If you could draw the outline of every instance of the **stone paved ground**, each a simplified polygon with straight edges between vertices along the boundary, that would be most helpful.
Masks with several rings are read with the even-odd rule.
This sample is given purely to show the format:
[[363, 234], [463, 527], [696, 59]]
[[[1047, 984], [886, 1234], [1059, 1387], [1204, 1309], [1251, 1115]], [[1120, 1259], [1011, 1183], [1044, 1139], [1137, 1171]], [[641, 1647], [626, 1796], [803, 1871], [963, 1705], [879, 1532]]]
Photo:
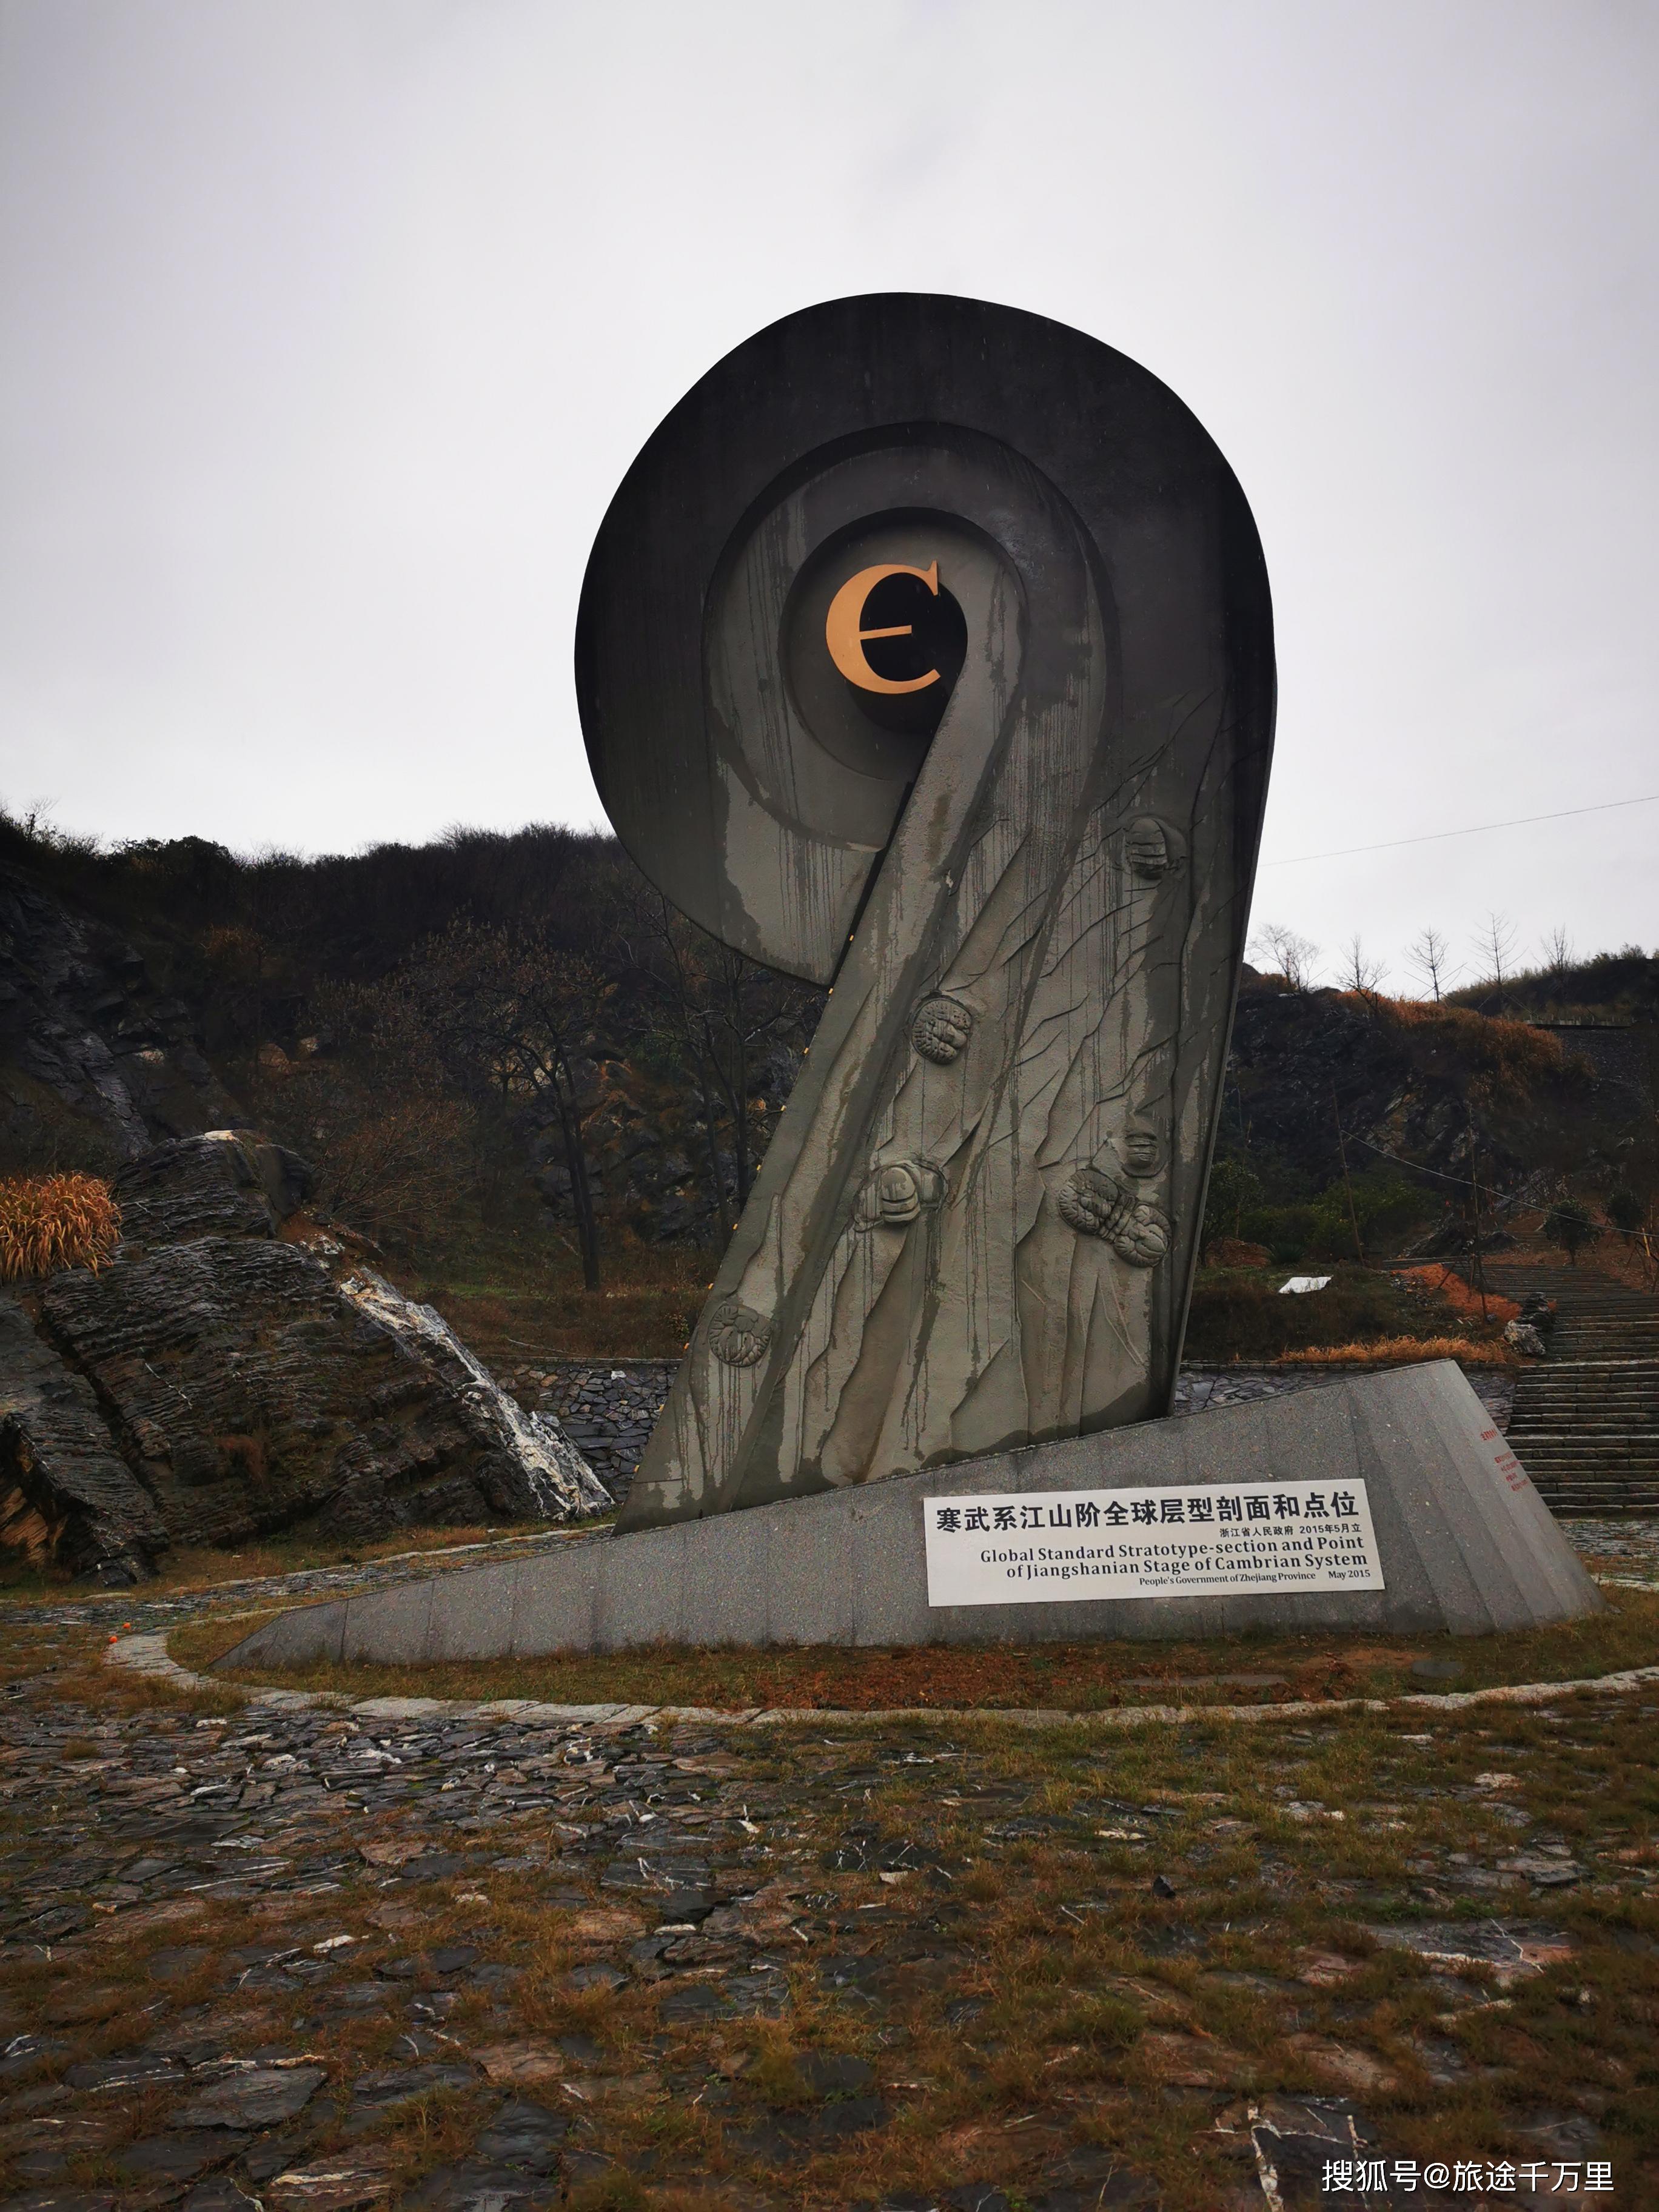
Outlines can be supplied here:
[[[1316, 1723], [1033, 1733], [979, 1719], [900, 1725], [540, 1727], [462, 1710], [400, 1718], [254, 1702], [214, 1712], [89, 1665], [111, 1625], [149, 1625], [131, 1602], [10, 1608], [0, 1645], [0, 2203], [15, 2212], [424, 2208], [637, 2207], [1040, 2212], [1659, 2203], [1659, 1699], [1640, 1693], [1446, 1715], [1334, 1716]], [[1571, 1533], [1631, 1579], [1656, 1579], [1659, 1528], [1622, 1522]]]
[[1659, 1519], [1620, 1516], [1602, 1519], [1590, 1516], [1566, 1518], [1559, 1524], [1580, 1556], [1598, 1571], [1659, 1586]]

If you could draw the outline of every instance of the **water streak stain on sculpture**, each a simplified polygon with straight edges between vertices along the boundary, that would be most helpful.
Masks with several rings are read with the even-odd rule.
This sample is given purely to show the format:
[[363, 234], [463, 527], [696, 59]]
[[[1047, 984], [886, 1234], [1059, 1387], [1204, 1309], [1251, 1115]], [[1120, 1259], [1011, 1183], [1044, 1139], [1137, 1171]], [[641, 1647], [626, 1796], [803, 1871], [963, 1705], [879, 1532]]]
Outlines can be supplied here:
[[[974, 302], [896, 296], [816, 308], [762, 334], [708, 376], [648, 445], [600, 531], [584, 596], [579, 664], [585, 730], [601, 793], [630, 852], [672, 897], [732, 944], [793, 972], [835, 981], [834, 994], [627, 1504], [628, 1528], [717, 1513], [1161, 1414], [1172, 1396], [1273, 725], [1271, 623], [1259, 549], [1242, 495], [1215, 450], [1153, 379], [1079, 333]], [[911, 630], [862, 617], [866, 580], [911, 574], [958, 610], [966, 647], [930, 740], [889, 731], [825, 647], [840, 608], [874, 654]], [[628, 549], [690, 509], [711, 518], [694, 544], [681, 529], [647, 592]], [[659, 802], [671, 781], [684, 808], [709, 805], [709, 836], [693, 854]], [[675, 645], [641, 673], [626, 644], [645, 625]], [[1157, 487], [1139, 482], [1133, 453], [1158, 454]]]

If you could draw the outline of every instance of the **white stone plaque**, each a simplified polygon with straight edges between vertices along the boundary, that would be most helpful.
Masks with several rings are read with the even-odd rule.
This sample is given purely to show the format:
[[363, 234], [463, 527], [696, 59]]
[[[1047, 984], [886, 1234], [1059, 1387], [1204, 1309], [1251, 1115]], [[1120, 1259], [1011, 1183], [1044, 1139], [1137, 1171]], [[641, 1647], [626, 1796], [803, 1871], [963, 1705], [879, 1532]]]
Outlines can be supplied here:
[[1373, 1590], [1385, 1588], [1364, 1481], [1248, 1487], [1224, 1484], [962, 1496], [923, 1500], [929, 1605], [936, 1607], [1293, 1591]]

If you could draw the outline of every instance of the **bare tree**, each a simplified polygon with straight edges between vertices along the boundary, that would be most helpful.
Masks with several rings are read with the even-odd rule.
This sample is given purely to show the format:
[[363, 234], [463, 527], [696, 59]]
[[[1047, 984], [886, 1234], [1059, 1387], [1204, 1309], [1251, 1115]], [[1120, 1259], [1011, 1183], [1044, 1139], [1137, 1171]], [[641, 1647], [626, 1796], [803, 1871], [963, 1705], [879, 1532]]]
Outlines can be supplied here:
[[419, 1013], [435, 1048], [462, 1081], [493, 1091], [504, 1107], [521, 1103], [546, 1108], [560, 1133], [586, 1289], [600, 1288], [600, 1266], [594, 1193], [586, 1125], [599, 1097], [599, 1064], [610, 1056], [602, 1036], [614, 989], [591, 960], [563, 951], [537, 933], [458, 920], [441, 936], [428, 940], [396, 981]]
[[1385, 963], [1367, 954], [1360, 933], [1355, 931], [1344, 951], [1340, 976], [1343, 989], [1368, 997], [1375, 996], [1387, 972]]
[[1271, 965], [1272, 970], [1280, 975], [1291, 990], [1303, 993], [1313, 988], [1319, 947], [1289, 927], [1275, 923], [1264, 923], [1252, 941], [1250, 949]]
[[1558, 924], [1540, 942], [1546, 966], [1552, 975], [1559, 976], [1571, 966], [1573, 959], [1573, 947], [1566, 928]]
[[1474, 939], [1474, 950], [1484, 966], [1486, 977], [1497, 988], [1500, 1012], [1506, 985], [1514, 970], [1517, 933], [1508, 915], [1494, 911], [1490, 913], [1483, 927]]
[[258, 1066], [244, 1079], [245, 1094], [261, 1126], [313, 1158], [319, 1171], [319, 1200], [324, 1214], [393, 1248], [407, 1249], [413, 1239], [445, 1233], [479, 1138], [476, 1113], [449, 1090], [416, 1005], [396, 976], [369, 985], [326, 985], [309, 1000], [312, 1013], [331, 1038], [332, 1049], [289, 1066]]
[[1427, 986], [1435, 1001], [1438, 1003], [1451, 975], [1449, 944], [1443, 934], [1431, 926], [1425, 926], [1408, 949], [1407, 958], [1411, 966]]
[[718, 1138], [721, 1121], [730, 1131], [737, 1211], [746, 1204], [757, 1164], [770, 1134], [756, 1076], [769, 1048], [798, 1032], [815, 993], [728, 949], [677, 913], [665, 899], [653, 894], [631, 919], [629, 952], [641, 989], [641, 1004], [653, 1012], [690, 1080], [700, 1103], [714, 1206], [722, 1239], [730, 1236], [732, 1223]]

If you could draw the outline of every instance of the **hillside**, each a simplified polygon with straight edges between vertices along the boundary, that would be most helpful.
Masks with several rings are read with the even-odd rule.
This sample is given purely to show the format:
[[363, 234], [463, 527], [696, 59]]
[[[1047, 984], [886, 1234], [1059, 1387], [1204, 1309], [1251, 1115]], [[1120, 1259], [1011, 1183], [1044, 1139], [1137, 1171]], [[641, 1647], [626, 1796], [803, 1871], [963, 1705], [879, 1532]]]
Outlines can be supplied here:
[[[1296, 991], [1248, 970], [1237, 1009], [1218, 1157], [1213, 1203], [1234, 1205], [1237, 1233], [1269, 1243], [1285, 1256], [1355, 1255], [1355, 1224], [1367, 1249], [1391, 1250], [1480, 1206], [1489, 1231], [1512, 1200], [1539, 1204], [1569, 1187], [1596, 1199], [1627, 1185], [1650, 1200], [1659, 1175], [1653, 1141], [1656, 1030], [1650, 1019], [1594, 1030], [1541, 1025], [1512, 1015], [1484, 1014], [1464, 1004], [1403, 1000], [1330, 990]], [[1659, 961], [1643, 960], [1648, 976], [1659, 975]]]
[[[150, 1142], [235, 1122], [257, 1126], [314, 1163], [317, 1211], [346, 1225], [483, 1343], [622, 1353], [678, 1350], [816, 1024], [820, 994], [737, 959], [663, 906], [611, 839], [541, 826], [309, 861], [274, 854], [246, 860], [196, 839], [106, 850], [0, 820], [0, 1174], [65, 1166], [106, 1172]], [[1575, 1191], [1595, 1211], [1620, 1190], [1650, 1206], [1659, 1188], [1655, 1115], [1659, 961], [1631, 951], [1504, 981], [1436, 1005], [1290, 986], [1247, 968], [1237, 1013], [1206, 1231], [1263, 1247], [1274, 1261], [1389, 1258], [1407, 1249], [1453, 1249], [1499, 1234], [1510, 1208]]]

